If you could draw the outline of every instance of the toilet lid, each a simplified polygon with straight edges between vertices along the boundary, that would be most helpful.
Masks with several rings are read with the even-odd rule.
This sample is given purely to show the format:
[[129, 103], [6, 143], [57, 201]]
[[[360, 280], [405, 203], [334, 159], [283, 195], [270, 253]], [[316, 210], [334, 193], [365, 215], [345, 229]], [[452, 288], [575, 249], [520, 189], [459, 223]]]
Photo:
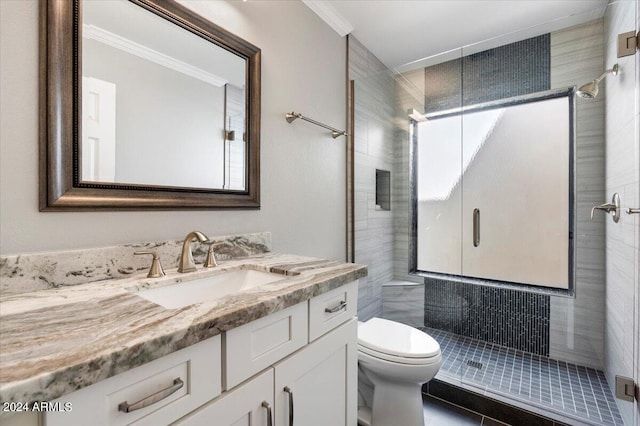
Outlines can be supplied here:
[[358, 344], [370, 350], [381, 353], [400, 357], [413, 358], [428, 358], [436, 356], [440, 353], [440, 346], [431, 336], [413, 327], [400, 323], [379, 318], [373, 318], [363, 323], [359, 323], [358, 328]]

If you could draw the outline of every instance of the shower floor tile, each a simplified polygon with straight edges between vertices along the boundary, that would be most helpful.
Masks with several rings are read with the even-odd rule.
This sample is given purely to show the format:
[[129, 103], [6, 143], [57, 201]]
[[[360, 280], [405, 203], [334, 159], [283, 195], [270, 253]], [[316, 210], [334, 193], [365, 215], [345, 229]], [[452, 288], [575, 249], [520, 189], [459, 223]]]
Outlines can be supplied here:
[[603, 372], [590, 368], [555, 360], [541, 356], [432, 328], [422, 328], [440, 344], [443, 357], [442, 365], [438, 375], [445, 375], [486, 391], [509, 397], [521, 402], [593, 425], [620, 425], [624, 424]]

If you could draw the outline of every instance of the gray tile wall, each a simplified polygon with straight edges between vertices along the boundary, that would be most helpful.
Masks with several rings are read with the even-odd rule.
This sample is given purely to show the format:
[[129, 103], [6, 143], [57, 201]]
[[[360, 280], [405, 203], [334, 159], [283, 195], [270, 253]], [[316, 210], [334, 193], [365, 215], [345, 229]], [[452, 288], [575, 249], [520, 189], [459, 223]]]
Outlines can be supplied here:
[[[616, 58], [617, 34], [639, 29], [639, 17], [638, 1], [620, 1], [610, 3], [605, 14], [604, 26], [605, 54], [604, 68], [610, 68], [617, 62], [621, 70], [616, 77], [609, 76], [603, 81], [606, 92], [605, 110], [606, 158], [605, 190], [603, 195], [607, 201], [615, 191], [620, 194], [622, 209], [640, 207], [640, 76], [640, 54], [620, 58]], [[634, 378], [634, 366], [636, 384], [640, 378], [640, 363], [638, 333], [640, 328], [638, 299], [640, 295], [639, 279], [640, 271], [640, 215], [629, 215], [623, 212], [618, 223], [614, 223], [608, 218], [604, 219], [606, 230], [606, 293], [604, 346], [605, 350], [605, 370], [610, 386], [614, 386], [615, 374]], [[637, 425], [640, 418], [637, 404], [616, 400], [626, 425], [634, 425], [634, 411]]]
[[406, 324], [414, 327], [419, 328], [424, 326], [424, 284], [404, 281], [393, 281], [383, 285], [383, 310], [382, 317], [391, 320]]
[[395, 155], [394, 162], [394, 172], [392, 176], [392, 197], [394, 245], [393, 252], [393, 271], [394, 279], [422, 283], [422, 278], [408, 275], [409, 267], [410, 205], [409, 186], [409, 159], [410, 151], [408, 110], [414, 109], [420, 112], [424, 111], [424, 99], [425, 87], [424, 68], [396, 75], [395, 88], [395, 99], [396, 105], [394, 151]]
[[349, 80], [355, 80], [354, 113], [354, 262], [368, 265], [368, 277], [360, 280], [358, 307], [358, 317], [363, 321], [382, 314], [382, 284], [393, 279], [393, 206], [388, 210], [376, 209], [376, 168], [394, 173], [394, 154], [393, 150], [394, 134], [393, 124], [394, 102], [394, 86], [393, 77], [386, 67], [353, 36], [349, 36]]
[[[605, 202], [604, 183], [604, 112], [605, 94], [601, 93], [595, 100], [577, 98], [576, 149], [576, 237], [575, 241], [576, 257], [576, 298], [551, 297], [551, 317], [550, 354], [552, 358], [601, 369], [603, 364], [604, 300], [604, 219], [601, 215], [590, 221], [590, 210], [592, 206]], [[603, 20], [596, 21], [551, 33], [551, 88], [560, 88], [583, 84], [596, 78], [603, 70]]]

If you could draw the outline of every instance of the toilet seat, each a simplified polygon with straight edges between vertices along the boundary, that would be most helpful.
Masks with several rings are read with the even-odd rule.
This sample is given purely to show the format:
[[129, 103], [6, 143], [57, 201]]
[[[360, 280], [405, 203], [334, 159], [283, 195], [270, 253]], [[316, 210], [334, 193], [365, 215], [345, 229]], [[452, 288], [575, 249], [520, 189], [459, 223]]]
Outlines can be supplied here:
[[399, 323], [379, 318], [373, 318], [366, 322], [358, 324], [358, 350], [363, 353], [379, 359], [402, 364], [421, 365], [431, 364], [440, 361], [440, 348], [438, 343], [429, 335], [415, 328]]
[[399, 364], [419, 366], [425, 366], [442, 362], [441, 361], [441, 357], [439, 354], [435, 356], [427, 358], [416, 358], [402, 357], [386, 354], [379, 352], [373, 351], [363, 346], [358, 345], [358, 350], [361, 357], [366, 356], [383, 361], [390, 362], [395, 364]]

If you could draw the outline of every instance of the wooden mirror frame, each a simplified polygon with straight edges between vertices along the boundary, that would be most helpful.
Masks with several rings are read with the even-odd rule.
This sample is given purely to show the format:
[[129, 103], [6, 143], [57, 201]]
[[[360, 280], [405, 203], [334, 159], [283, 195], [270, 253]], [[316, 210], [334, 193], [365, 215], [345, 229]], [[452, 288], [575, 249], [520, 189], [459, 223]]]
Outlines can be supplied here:
[[247, 142], [245, 176], [246, 188], [242, 191], [228, 191], [216, 189], [184, 188], [106, 183], [79, 183], [78, 142], [80, 138], [80, 83], [81, 69], [80, 0], [40, 0], [40, 67], [39, 108], [40, 124], [39, 159], [40, 211], [134, 210], [151, 209], [220, 209], [235, 208], [256, 209], [260, 207], [260, 126], [261, 50], [255, 46], [214, 24], [172, 0], [128, 0], [151, 12], [245, 59], [246, 63], [247, 112], [246, 129]]

